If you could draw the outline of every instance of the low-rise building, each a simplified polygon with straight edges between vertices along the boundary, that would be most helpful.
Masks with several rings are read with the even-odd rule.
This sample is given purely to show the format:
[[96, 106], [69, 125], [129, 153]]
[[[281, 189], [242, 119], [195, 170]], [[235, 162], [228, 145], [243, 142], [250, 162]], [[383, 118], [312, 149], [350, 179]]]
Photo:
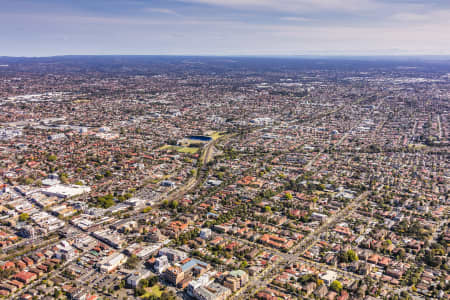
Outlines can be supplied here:
[[199, 300], [225, 300], [230, 294], [231, 296], [231, 290], [217, 283], [212, 283], [207, 286], [202, 286], [196, 289], [195, 288], [194, 294], [195, 298]]
[[120, 253], [116, 253], [112, 255], [105, 258], [101, 261], [99, 262], [98, 267], [101, 273], [108, 273], [113, 271], [116, 269], [125, 262], [127, 258], [124, 254]]
[[156, 273], [161, 274], [170, 266], [167, 256], [164, 255], [157, 258], [156, 259], [153, 267]]
[[150, 271], [144, 269], [144, 270], [134, 272], [129, 275], [126, 280], [127, 285], [133, 288], [136, 288], [141, 280], [146, 278], [150, 275]]
[[164, 273], [164, 278], [169, 282], [176, 286], [180, 282], [184, 279], [184, 273], [181, 268], [182, 267], [176, 266], [171, 266], [167, 268]]

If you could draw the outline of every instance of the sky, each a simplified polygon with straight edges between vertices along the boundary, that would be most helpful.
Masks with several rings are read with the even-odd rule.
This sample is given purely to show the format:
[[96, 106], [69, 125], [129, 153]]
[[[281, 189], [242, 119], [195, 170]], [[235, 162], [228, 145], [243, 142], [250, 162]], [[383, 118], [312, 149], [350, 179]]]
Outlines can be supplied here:
[[0, 0], [0, 56], [108, 55], [325, 55], [450, 55], [450, 0]]

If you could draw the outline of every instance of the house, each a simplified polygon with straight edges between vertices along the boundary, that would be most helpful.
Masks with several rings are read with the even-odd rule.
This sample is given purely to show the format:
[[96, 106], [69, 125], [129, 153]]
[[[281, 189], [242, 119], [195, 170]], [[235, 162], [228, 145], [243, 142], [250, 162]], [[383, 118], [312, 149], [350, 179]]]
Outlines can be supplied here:
[[349, 298], [349, 293], [347, 291], [343, 290], [341, 291], [341, 295], [337, 297], [337, 300], [348, 300]]
[[14, 279], [13, 279], [9, 281], [9, 285], [10, 284], [18, 288], [19, 289], [23, 288], [24, 287], [24, 283], [21, 282]]
[[332, 300], [336, 299], [337, 295], [338, 294], [334, 291], [329, 291], [326, 297], [326, 299], [331, 300]]
[[266, 291], [261, 291], [256, 294], [256, 298], [262, 300], [276, 300], [280, 299], [278, 297], [271, 294]]
[[78, 300], [87, 300], [88, 298], [88, 293], [85, 289], [77, 287], [73, 287], [68, 291], [69, 299]]
[[380, 259], [380, 256], [378, 254], [374, 254], [370, 256], [369, 257], [367, 261], [372, 264], [377, 264]]
[[328, 289], [325, 284], [323, 284], [316, 288], [315, 292], [314, 290], [314, 295], [319, 298], [323, 298], [327, 295], [328, 291]]
[[271, 234], [264, 234], [264, 235], [260, 237], [259, 241], [264, 244], [278, 249], [287, 249], [293, 246], [293, 242], [292, 240], [288, 240], [285, 238], [281, 237]]
[[34, 262], [31, 258], [27, 257], [24, 257], [22, 260], [26, 263], [27, 267], [29, 267], [33, 265], [34, 263]]
[[0, 290], [5, 290], [9, 292], [10, 293], [14, 293], [18, 288], [15, 286], [11, 284], [6, 282], [7, 283], [4, 283], [0, 284]]
[[38, 268], [28, 268], [28, 271], [35, 274], [39, 277], [43, 275], [44, 273], [44, 271]]
[[2, 266], [1, 264], [0, 268], [1, 270], [10, 269], [14, 268], [15, 266], [14, 262], [10, 261], [5, 262]]
[[390, 258], [386, 257], [380, 257], [382, 258], [378, 261], [378, 265], [382, 266], [383, 267], [387, 267], [390, 263], [391, 262]]
[[183, 232], [187, 230], [188, 226], [188, 224], [180, 221], [172, 221], [166, 229], [165, 234], [167, 234], [171, 236], [172, 237], [177, 237]]
[[385, 273], [390, 276], [394, 278], [399, 279], [402, 277], [403, 273], [404, 272], [400, 270], [395, 268], [390, 267], [386, 269]]
[[25, 271], [21, 271], [13, 276], [13, 278], [17, 280], [26, 284], [27, 284], [36, 279], [37, 277], [38, 276], [34, 273], [29, 272]]

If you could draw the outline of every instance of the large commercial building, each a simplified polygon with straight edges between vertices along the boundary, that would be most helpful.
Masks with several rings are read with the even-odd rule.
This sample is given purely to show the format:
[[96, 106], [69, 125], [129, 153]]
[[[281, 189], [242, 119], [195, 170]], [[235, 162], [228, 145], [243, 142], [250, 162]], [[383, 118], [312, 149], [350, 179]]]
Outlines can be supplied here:
[[112, 255], [105, 258], [101, 261], [99, 262], [98, 267], [100, 272], [104, 273], [108, 273], [113, 271], [116, 269], [125, 262], [127, 258], [124, 254], [120, 253], [116, 253]]

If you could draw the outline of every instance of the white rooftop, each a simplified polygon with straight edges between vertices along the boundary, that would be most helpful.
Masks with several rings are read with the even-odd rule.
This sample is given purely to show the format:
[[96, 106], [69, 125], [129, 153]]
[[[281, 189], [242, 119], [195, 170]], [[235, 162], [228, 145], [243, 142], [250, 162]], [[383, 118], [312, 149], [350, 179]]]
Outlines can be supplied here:
[[48, 188], [43, 190], [42, 192], [49, 195], [53, 195], [57, 196], [61, 198], [67, 198], [79, 195], [90, 192], [91, 188], [87, 186], [69, 185], [56, 184], [56, 185], [51, 186]]

